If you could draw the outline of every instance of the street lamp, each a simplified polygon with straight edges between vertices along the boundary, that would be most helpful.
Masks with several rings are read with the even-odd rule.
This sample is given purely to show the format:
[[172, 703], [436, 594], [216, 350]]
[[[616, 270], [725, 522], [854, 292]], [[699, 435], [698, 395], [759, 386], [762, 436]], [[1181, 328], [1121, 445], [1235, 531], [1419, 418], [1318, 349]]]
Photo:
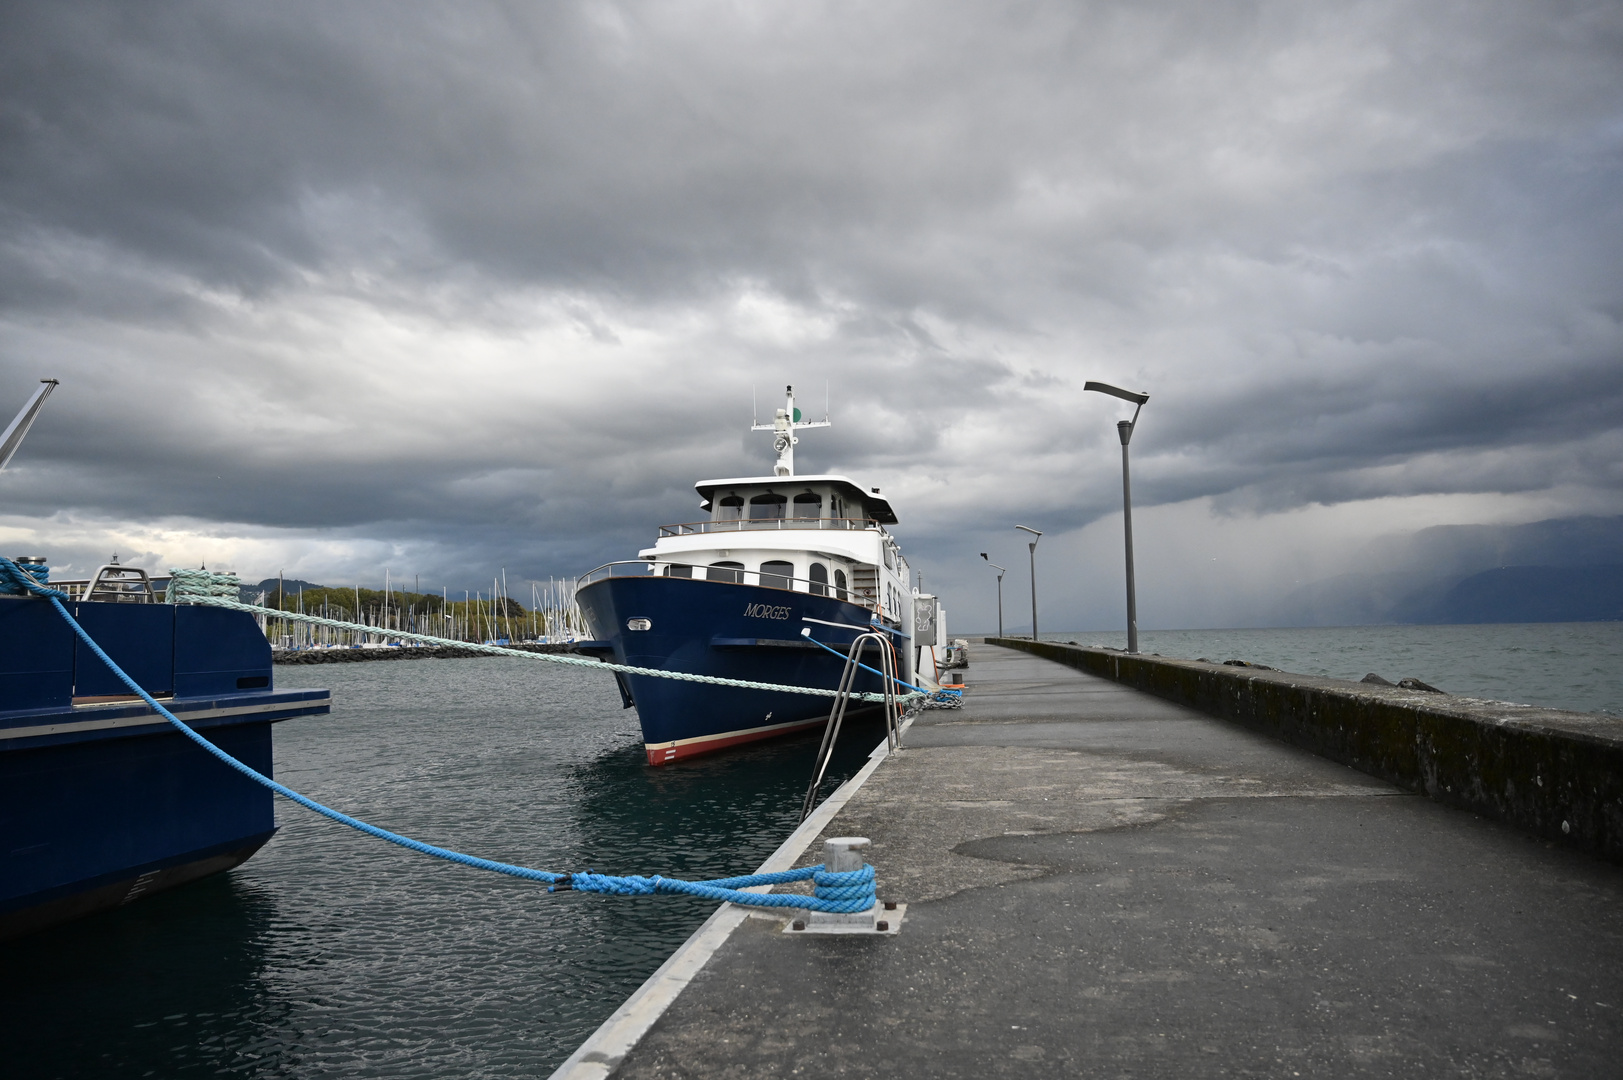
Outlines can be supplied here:
[[997, 583], [999, 629], [997, 634], [1001, 638], [1003, 634], [1003, 615], [1001, 585], [1006, 568], [990, 563], [988, 554], [983, 552], [979, 556], [987, 561], [989, 565], [998, 570]]
[[1099, 392], [1136, 404], [1132, 420], [1119, 421], [1117, 425], [1122, 451], [1123, 491], [1128, 647], [1129, 654], [1139, 653], [1138, 643], [1132, 529], [1128, 447], [1140, 410], [1149, 397], [1147, 393], [1133, 392], [1096, 381], [1087, 381], [1083, 390]]
[[1038, 541], [1043, 533], [1038, 530], [1022, 525], [1016, 525], [1017, 530], [1022, 530], [1032, 534], [1035, 538], [1029, 543], [1032, 601], [1033, 641], [1038, 640], [1037, 612], [1037, 593], [1035, 585], [1035, 551]]

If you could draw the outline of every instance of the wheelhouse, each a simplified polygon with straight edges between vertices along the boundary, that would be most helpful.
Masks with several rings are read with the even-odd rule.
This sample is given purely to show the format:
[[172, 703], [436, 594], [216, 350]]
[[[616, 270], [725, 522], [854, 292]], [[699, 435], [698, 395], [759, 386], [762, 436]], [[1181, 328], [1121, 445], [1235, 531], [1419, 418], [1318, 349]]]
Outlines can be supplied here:
[[903, 625], [911, 590], [911, 572], [886, 526], [898, 522], [893, 510], [877, 489], [864, 490], [844, 475], [751, 477], [701, 481], [696, 486], [704, 519], [659, 527], [655, 546], [641, 551], [637, 562], [609, 564], [581, 578], [582, 585], [604, 576], [650, 573], [667, 577], [756, 586], [827, 596], [859, 604], [893, 625]]

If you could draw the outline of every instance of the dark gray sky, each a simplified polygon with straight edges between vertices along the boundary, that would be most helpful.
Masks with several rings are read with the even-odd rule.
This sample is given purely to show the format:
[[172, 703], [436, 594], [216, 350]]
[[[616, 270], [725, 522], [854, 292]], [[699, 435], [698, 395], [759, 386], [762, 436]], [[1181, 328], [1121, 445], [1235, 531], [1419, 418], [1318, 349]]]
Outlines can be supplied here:
[[1118, 402], [1080, 392], [1090, 377], [1152, 392], [1133, 446], [1145, 625], [1217, 625], [1257, 617], [1259, 597], [1362, 567], [1380, 538], [1428, 527], [1623, 513], [1623, 5], [1612, 3], [1200, 3], [1121, 4], [9, 4], [0, 9], [0, 389], [8, 415], [46, 374], [64, 383], [0, 484], [0, 544], [81, 572], [114, 550], [153, 566], [194, 563], [336, 583], [420, 575], [425, 586], [572, 575], [651, 542], [655, 524], [696, 517], [695, 478], [765, 471], [770, 448], [747, 428], [752, 388], [766, 410], [788, 381], [820, 412], [826, 383], [835, 428], [802, 436], [801, 471], [845, 471], [894, 499], [904, 545], [963, 630], [992, 624], [992, 580], [975, 553], [1024, 567], [1015, 521], [1047, 530], [1039, 554], [1047, 627], [1096, 627], [1120, 621]]

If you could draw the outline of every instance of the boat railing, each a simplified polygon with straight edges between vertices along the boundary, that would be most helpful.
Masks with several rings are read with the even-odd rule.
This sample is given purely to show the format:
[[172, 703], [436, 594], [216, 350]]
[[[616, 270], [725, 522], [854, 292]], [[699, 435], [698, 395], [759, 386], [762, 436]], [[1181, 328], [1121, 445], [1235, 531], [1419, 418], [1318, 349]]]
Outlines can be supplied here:
[[[877, 597], [850, 587], [838, 588], [835, 584], [766, 571], [726, 567], [713, 567], [702, 564], [684, 564], [677, 561], [626, 560], [605, 564], [581, 576], [576, 583], [577, 589], [597, 581], [613, 577], [672, 576], [713, 583], [744, 584], [814, 595], [831, 597], [856, 604], [883, 616], [887, 615], [879, 605]], [[673, 567], [687, 569], [689, 573], [669, 573]]]
[[168, 584], [168, 574], [157, 578], [141, 568], [110, 564], [99, 567], [90, 579], [52, 579], [49, 583], [50, 587], [66, 593], [70, 599], [78, 601], [137, 603], [159, 603]]
[[782, 517], [778, 518], [745, 518], [662, 525], [659, 529], [659, 538], [731, 532], [792, 530], [835, 531], [862, 531], [879, 528], [879, 523], [874, 519], [858, 518]]

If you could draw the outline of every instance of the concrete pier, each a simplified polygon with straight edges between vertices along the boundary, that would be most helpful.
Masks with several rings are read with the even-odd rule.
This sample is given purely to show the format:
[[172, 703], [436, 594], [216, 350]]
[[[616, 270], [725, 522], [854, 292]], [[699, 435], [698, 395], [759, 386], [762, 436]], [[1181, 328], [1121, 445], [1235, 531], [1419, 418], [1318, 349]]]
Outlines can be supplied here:
[[881, 896], [910, 905], [900, 935], [859, 939], [786, 935], [777, 917], [736, 918], [701, 949], [672, 959], [689, 981], [628, 1047], [595, 1053], [590, 1042], [560, 1075], [638, 1077], [891, 1076], [1612, 1076], [1623, 1072], [1623, 868], [1416, 794], [1259, 733], [1049, 660], [992, 646], [972, 646], [965, 709], [924, 714], [907, 733], [904, 750], [880, 763], [823, 827], [823, 835], [870, 836]]

